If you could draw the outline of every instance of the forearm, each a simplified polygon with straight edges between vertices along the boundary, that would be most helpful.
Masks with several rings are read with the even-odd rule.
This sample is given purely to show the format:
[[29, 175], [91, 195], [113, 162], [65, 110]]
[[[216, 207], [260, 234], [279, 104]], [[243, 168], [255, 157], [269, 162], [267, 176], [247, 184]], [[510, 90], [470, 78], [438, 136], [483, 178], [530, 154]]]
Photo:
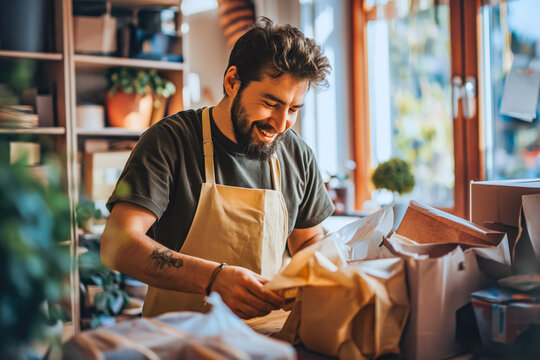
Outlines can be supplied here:
[[291, 255], [293, 255], [297, 253], [303, 249], [308, 247], [313, 244], [323, 239], [324, 235], [321, 233], [322, 234], [318, 234], [310, 238], [304, 242], [295, 249], [291, 251]]
[[301, 229], [294, 229], [290, 236], [288, 240], [289, 249], [292, 255], [309, 246], [323, 239], [325, 234], [323, 229], [321, 225], [317, 225], [311, 228]]
[[217, 267], [218, 263], [186, 255], [173, 251], [158, 243], [149, 237], [137, 231], [131, 230], [117, 230], [107, 227], [102, 237], [102, 245], [101, 252], [102, 262], [107, 266], [148, 284], [153, 287], [193, 293], [203, 294], [213, 271]]

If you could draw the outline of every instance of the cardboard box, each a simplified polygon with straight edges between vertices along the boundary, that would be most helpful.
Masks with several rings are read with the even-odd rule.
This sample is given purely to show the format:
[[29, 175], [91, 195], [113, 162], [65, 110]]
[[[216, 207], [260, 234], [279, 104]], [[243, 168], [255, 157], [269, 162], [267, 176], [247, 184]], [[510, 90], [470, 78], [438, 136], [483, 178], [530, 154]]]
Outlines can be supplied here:
[[519, 225], [519, 218], [523, 195], [536, 194], [540, 194], [540, 179], [520, 179], [516, 180], [492, 181], [485, 181], [471, 182], [470, 189], [471, 194], [470, 207], [470, 221], [481, 226], [489, 227], [495, 224], [500, 224], [517, 228]]
[[455, 342], [456, 318], [456, 311], [468, 303], [472, 292], [491, 286], [494, 280], [486, 274], [498, 275], [509, 271], [510, 261], [510, 253], [506, 234], [480, 227], [460, 218], [433, 208], [412, 201], [408, 208], [398, 229], [385, 243], [393, 252], [406, 260], [407, 278], [411, 310], [402, 341], [402, 350], [405, 359], [442, 359], [456, 355], [463, 351], [463, 345]]
[[25, 165], [32, 166], [39, 165], [41, 161], [41, 147], [40, 143], [15, 141], [17, 142], [9, 142], [10, 165], [23, 160]]
[[92, 200], [107, 200], [112, 193], [115, 187], [117, 181], [130, 155], [131, 151], [115, 151], [113, 152], [100, 152], [88, 153], [84, 155], [84, 182], [85, 194]]
[[112, 54], [116, 52], [116, 18], [115, 18], [108, 14], [97, 17], [85, 16], [74, 16], [74, 43], [76, 52], [84, 53], [107, 54]]
[[519, 273], [540, 271], [540, 265], [540, 211], [540, 179], [520, 179], [516, 180], [471, 182], [471, 192], [470, 215], [471, 221], [488, 228], [507, 232], [509, 237], [509, 243], [512, 250], [512, 257], [514, 265], [514, 272]]
[[518, 336], [529, 329], [532, 324], [540, 324], [540, 303], [536, 302], [531, 302], [526, 300], [520, 301], [520, 297], [525, 298], [522, 294], [499, 288], [491, 288], [485, 290], [479, 291], [472, 294], [472, 302], [482, 342], [484, 346], [491, 346], [494, 342], [509, 345], [514, 344]]

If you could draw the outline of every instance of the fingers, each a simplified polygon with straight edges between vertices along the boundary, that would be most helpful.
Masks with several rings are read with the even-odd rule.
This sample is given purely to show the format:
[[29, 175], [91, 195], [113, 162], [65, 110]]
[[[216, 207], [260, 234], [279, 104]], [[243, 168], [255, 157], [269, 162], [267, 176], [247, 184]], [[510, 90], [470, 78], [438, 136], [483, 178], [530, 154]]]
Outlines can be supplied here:
[[283, 304], [283, 299], [272, 292], [262, 290], [262, 285], [266, 280], [248, 269], [232, 266], [228, 266], [223, 269], [214, 283], [213, 290], [219, 293], [227, 306], [238, 316], [245, 319], [268, 314], [272, 310], [279, 309]]
[[277, 309], [281, 307], [284, 303], [284, 299], [280, 297], [272, 291], [268, 291], [262, 290], [262, 283], [254, 283], [248, 283], [248, 289], [253, 295], [262, 300], [266, 303], [270, 304], [274, 308], [272, 309]]
[[242, 319], [251, 319], [251, 318], [264, 316], [270, 313], [271, 310], [264, 311], [259, 309], [257, 309], [252, 306], [248, 304], [242, 304], [244, 305], [240, 308], [232, 311]]

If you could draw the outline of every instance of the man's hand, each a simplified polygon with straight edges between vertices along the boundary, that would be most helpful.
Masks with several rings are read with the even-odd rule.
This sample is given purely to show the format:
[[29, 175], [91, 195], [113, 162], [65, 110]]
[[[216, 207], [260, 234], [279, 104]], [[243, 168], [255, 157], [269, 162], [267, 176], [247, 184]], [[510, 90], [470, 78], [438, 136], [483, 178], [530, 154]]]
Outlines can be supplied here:
[[284, 300], [273, 292], [267, 291], [263, 291], [262, 286], [268, 281], [259, 275], [245, 268], [234, 266], [225, 266], [217, 276], [212, 286], [212, 291], [218, 292], [224, 302], [235, 314], [244, 319], [267, 315], [270, 311], [278, 309], [284, 304]]

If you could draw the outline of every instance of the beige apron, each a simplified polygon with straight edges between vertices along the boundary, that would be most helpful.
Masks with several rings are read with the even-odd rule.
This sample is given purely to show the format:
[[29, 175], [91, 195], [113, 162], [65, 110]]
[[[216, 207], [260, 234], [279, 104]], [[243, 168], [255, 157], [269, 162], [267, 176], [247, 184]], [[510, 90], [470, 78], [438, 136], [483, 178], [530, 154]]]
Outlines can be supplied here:
[[[271, 156], [270, 165], [274, 190], [242, 188], [215, 184], [213, 149], [209, 113], [207, 107], [203, 112], [203, 144], [206, 180], [202, 185], [198, 206], [190, 230], [180, 251], [181, 253], [227, 264], [245, 267], [267, 278], [277, 273], [281, 266], [287, 238], [287, 211], [284, 199], [280, 191], [280, 171], [277, 156]], [[166, 312], [187, 310], [203, 312], [207, 310], [203, 295], [186, 293], [149, 287], [143, 309], [143, 316], [155, 316]]]

